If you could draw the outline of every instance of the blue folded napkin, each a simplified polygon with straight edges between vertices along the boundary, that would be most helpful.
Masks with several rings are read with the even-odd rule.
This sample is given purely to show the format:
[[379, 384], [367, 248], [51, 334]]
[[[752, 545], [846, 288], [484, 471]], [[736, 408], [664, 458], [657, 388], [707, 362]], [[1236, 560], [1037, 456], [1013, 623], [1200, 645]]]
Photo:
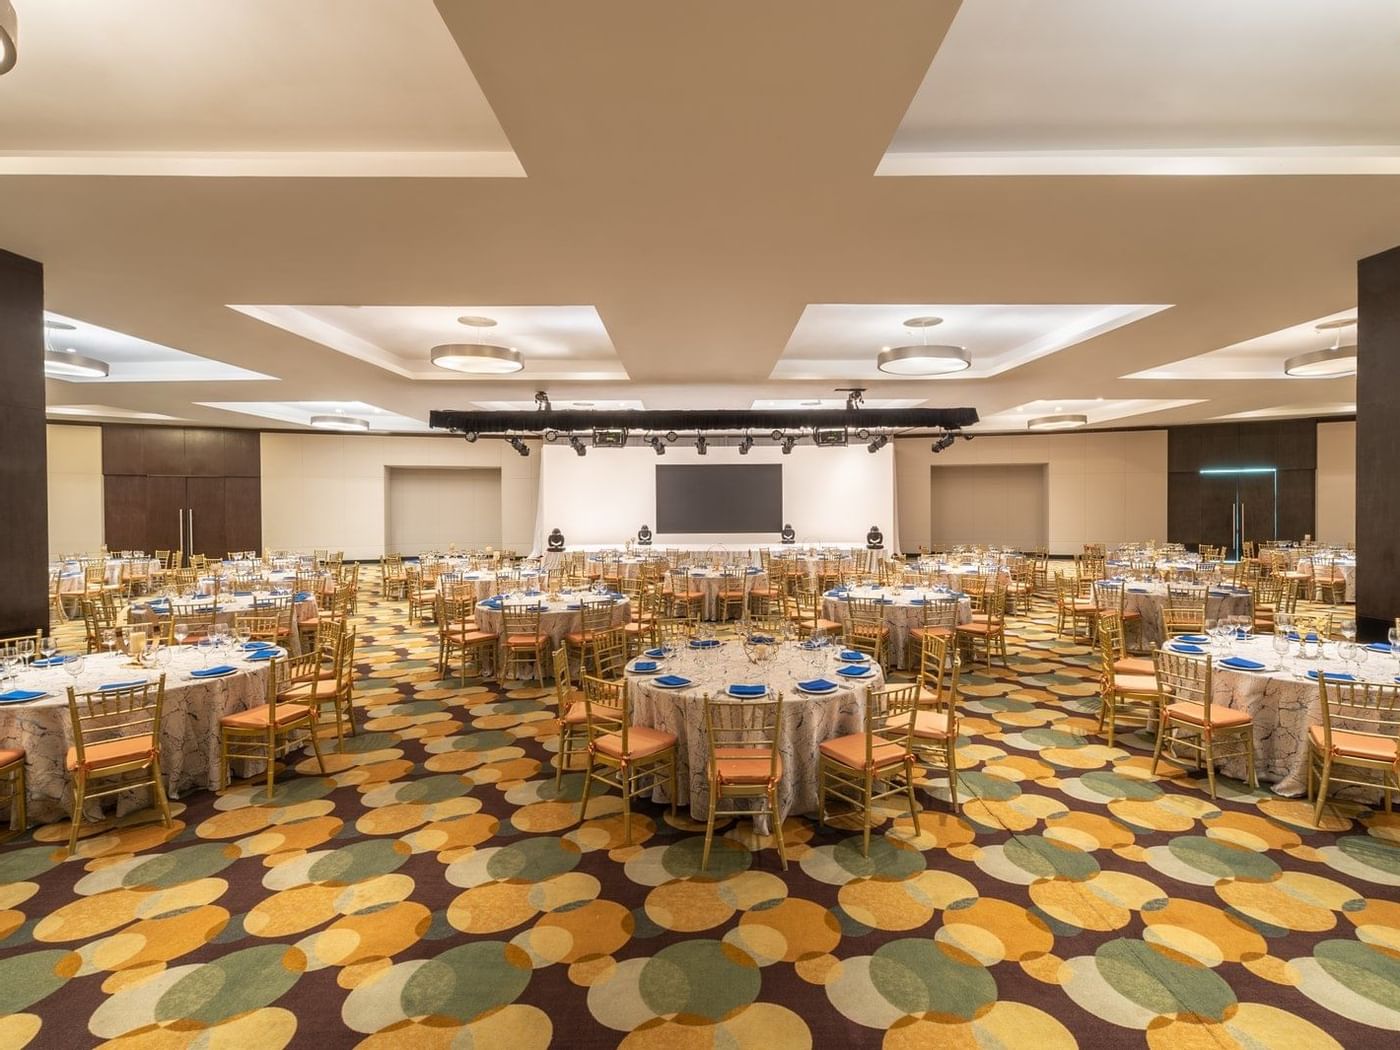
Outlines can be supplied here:
[[750, 567], [745, 570], [746, 574], [759, 574], [762, 570], [754, 567]]
[[1220, 661], [1220, 665], [1226, 667], [1239, 670], [1256, 671], [1264, 670], [1265, 664], [1242, 657], [1231, 656]]
[[52, 657], [37, 659], [33, 661], [31, 666], [38, 668], [54, 666], [60, 666], [64, 663], [66, 658], [61, 655], [56, 655]]
[[[1368, 651], [1386, 654], [1392, 654], [1392, 647], [1387, 643], [1371, 643], [1364, 646]], [[34, 666], [41, 666], [40, 662], [36, 661]]]
[[689, 642], [689, 646], [694, 649], [707, 649], [719, 647], [720, 642], [714, 639], [693, 639]]
[[672, 650], [665, 647], [657, 647], [646, 650], [643, 655], [651, 658], [660, 659], [668, 657], [672, 654]]
[[[582, 611], [582, 605], [577, 603], [566, 605], [566, 611]], [[501, 606], [497, 605], [492, 608], [498, 608]]]
[[854, 650], [843, 650], [837, 655], [840, 660], [848, 662], [864, 662], [868, 659], [867, 654]]
[[279, 655], [276, 648], [269, 648], [255, 650], [247, 654], [245, 658], [250, 661], [268, 661], [274, 659]]
[[837, 688], [837, 684], [829, 681], [823, 678], [797, 683], [797, 687], [801, 690], [809, 692], [825, 692], [833, 690]]
[[767, 694], [768, 690], [767, 685], [757, 684], [732, 684], [727, 687], [727, 691], [730, 695], [740, 697], [759, 697]]
[[632, 665], [633, 672], [648, 672], [656, 670], [658, 664], [653, 660], [635, 660]]
[[523, 592], [527, 596], [538, 596], [541, 592], [536, 589], [529, 589]]
[[751, 634], [748, 638], [749, 644], [773, 644], [775, 640], [774, 636], [763, 634]]
[[1170, 647], [1174, 652], [1196, 655], [1204, 655], [1207, 651], [1197, 644], [1173, 642]]
[[863, 677], [871, 673], [869, 667], [863, 666], [845, 666], [837, 669], [837, 673], [846, 677]]
[[[1326, 671], [1324, 673], [1327, 681], [1357, 682], [1357, 680], [1354, 676], [1346, 672]], [[1318, 680], [1318, 670], [1311, 670], [1307, 672], [1307, 677], [1314, 681]]]
[[1174, 640], [1178, 642], [1183, 642], [1193, 644], [1202, 644], [1210, 641], [1208, 636], [1200, 634], [1183, 634], [1177, 636]]
[[99, 691], [105, 691], [132, 688], [147, 685], [146, 679], [138, 679], [136, 680], [130, 680], [105, 683], [99, 686]]
[[[1314, 642], [1318, 640], [1318, 635], [1314, 632], [1309, 632], [1306, 637], [1306, 640], [1310, 642]], [[1288, 637], [1290, 641], [1298, 641], [1300, 637], [1297, 631], [1289, 633]]]
[[191, 671], [191, 676], [198, 678], [214, 677], [232, 672], [236, 670], [233, 666], [227, 665], [217, 665], [217, 666]]
[[800, 642], [799, 648], [806, 650], [815, 650], [822, 647], [820, 643], [810, 640]]
[[242, 644], [241, 648], [246, 651], [253, 651], [265, 649], [274, 648], [273, 643], [262, 640], [252, 640]]
[[924, 605], [928, 604], [928, 599], [922, 598], [913, 598], [910, 602], [911, 605]]
[[0, 693], [0, 702], [5, 703], [15, 703], [24, 702], [40, 698], [48, 694], [42, 691], [24, 690], [16, 689], [4, 693]]
[[1237, 628], [1234, 633], [1234, 637], [1238, 640], [1247, 640], [1252, 636], [1252, 631], [1242, 628]]
[[236, 590], [232, 592], [235, 597], [251, 597], [254, 592], [245, 590], [242, 591]]
[[682, 687], [691, 684], [690, 680], [681, 676], [673, 675], [668, 675], [660, 676], [653, 680], [657, 684], [668, 687]]
[[312, 596], [309, 592], [303, 592], [297, 592], [294, 596], [294, 602], [304, 602], [310, 600]]
[[1126, 589], [1128, 593], [1134, 593], [1143, 594], [1148, 593], [1148, 589], [1141, 587], [1129, 587]]
[[876, 604], [886, 605], [893, 604], [893, 599], [886, 597], [881, 597], [874, 599]]

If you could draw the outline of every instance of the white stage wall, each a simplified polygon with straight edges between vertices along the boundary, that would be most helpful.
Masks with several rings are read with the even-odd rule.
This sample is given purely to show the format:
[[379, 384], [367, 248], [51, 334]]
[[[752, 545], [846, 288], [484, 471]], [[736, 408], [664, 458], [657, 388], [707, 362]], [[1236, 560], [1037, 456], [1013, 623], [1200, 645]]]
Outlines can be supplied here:
[[[734, 448], [711, 448], [703, 458], [683, 438], [658, 457], [651, 448], [591, 449], [581, 458], [566, 444], [541, 446], [539, 516], [534, 549], [543, 550], [545, 537], [556, 526], [564, 533], [568, 546], [621, 545], [645, 523], [655, 530], [655, 469], [656, 465], [775, 463], [783, 466], [783, 517], [796, 530], [798, 543], [863, 544], [872, 523], [884, 532], [886, 549], [897, 550], [893, 446], [871, 454], [863, 443], [841, 448], [797, 448], [785, 457], [778, 448], [754, 448], [744, 457]], [[655, 534], [655, 545], [763, 545], [779, 543], [777, 532], [756, 534]]]

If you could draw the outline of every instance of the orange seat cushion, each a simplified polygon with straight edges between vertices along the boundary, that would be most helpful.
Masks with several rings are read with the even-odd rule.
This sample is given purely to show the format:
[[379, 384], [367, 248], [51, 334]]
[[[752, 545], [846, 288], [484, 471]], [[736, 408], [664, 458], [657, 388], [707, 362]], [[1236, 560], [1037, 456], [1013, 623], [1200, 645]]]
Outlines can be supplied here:
[[587, 713], [586, 706], [581, 700], [571, 702], [567, 708], [563, 717], [562, 721], [569, 725], [584, 725], [587, 721]]
[[950, 637], [953, 633], [953, 629], [946, 626], [913, 627], [909, 632], [910, 636], [918, 639], [922, 639], [926, 637]]
[[[715, 769], [717, 780], [722, 784], [741, 785], [764, 784], [770, 779], [770, 762], [768, 753], [745, 748], [716, 748], [715, 753], [716, 764]], [[773, 773], [774, 781], [782, 778], [782, 757], [778, 754]]]
[[[156, 748], [153, 738], [150, 734], [129, 737], [93, 743], [86, 746], [84, 756], [86, 768], [96, 771], [106, 767], [141, 761], [155, 756]], [[67, 751], [65, 765], [67, 770], [72, 771], [78, 769], [77, 747], [69, 747]]]
[[814, 621], [810, 618], [805, 618], [798, 621], [799, 625], [805, 629], [824, 632], [841, 630], [843, 625], [838, 622], [819, 617]]
[[1113, 668], [1116, 676], [1147, 676], [1155, 678], [1155, 667], [1152, 659], [1144, 657], [1126, 657], [1115, 661]]
[[957, 629], [958, 633], [981, 634], [989, 635], [1002, 633], [1004, 629], [1003, 624], [992, 624], [974, 621], [966, 624], [960, 624]]
[[498, 634], [471, 629], [460, 629], [445, 633], [448, 640], [453, 644], [466, 645], [480, 644], [497, 641]]
[[[1211, 704], [1210, 709], [1211, 725], [1220, 728], [1233, 728], [1248, 725], [1252, 721], [1249, 713], [1224, 706]], [[1187, 722], [1194, 725], [1204, 725], [1204, 711], [1201, 704], [1183, 701], [1168, 705], [1166, 709], [1167, 716], [1174, 720]]]
[[[1395, 764], [1397, 757], [1397, 739], [1366, 733], [1333, 730], [1331, 734], [1332, 749], [1334, 756]], [[1308, 728], [1310, 741], [1320, 751], [1326, 748], [1322, 725], [1314, 725]]]
[[25, 750], [18, 748], [0, 748], [0, 767], [8, 766], [16, 762], [22, 762], [25, 757]]
[[285, 698], [294, 702], [303, 701], [313, 697], [323, 700], [335, 696], [337, 689], [337, 683], [333, 677], [324, 677], [311, 681], [296, 682], [278, 696], [279, 703]]
[[[866, 738], [864, 733], [855, 733], [824, 741], [819, 748], [822, 755], [845, 766], [856, 769], [864, 769], [866, 761]], [[877, 741], [873, 747], [871, 755], [873, 767], [877, 769], [902, 762], [904, 757], [904, 749], [897, 744]]]
[[946, 740], [949, 735], [947, 728], [947, 712], [928, 710], [920, 710], [915, 713], [914, 728], [914, 737], [938, 740]]
[[[629, 757], [634, 760], [650, 757], [676, 745], [677, 739], [674, 734], [645, 727], [631, 726], [628, 730]], [[596, 749], [601, 753], [613, 758], [623, 758], [621, 733], [613, 733], [597, 738], [594, 742]]]
[[[246, 710], [221, 717], [220, 724], [231, 728], [249, 729], [264, 728], [269, 725], [271, 708], [267, 705], [259, 705]], [[312, 708], [303, 703], [286, 703], [279, 701], [276, 710], [276, 725], [283, 726], [307, 718]]]
[[1119, 692], [1141, 694], [1155, 694], [1159, 691], [1155, 674], [1115, 674], [1113, 680], [1115, 690]]
[[518, 635], [507, 635], [505, 641], [508, 648], [534, 648], [544, 644], [548, 640], [542, 635], [538, 636]]

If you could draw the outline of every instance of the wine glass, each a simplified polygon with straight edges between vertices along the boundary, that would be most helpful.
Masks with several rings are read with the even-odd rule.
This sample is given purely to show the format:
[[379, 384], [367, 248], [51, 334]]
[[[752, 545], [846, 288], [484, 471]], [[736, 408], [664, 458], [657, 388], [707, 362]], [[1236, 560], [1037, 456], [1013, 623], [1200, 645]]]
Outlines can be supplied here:
[[190, 631], [188, 623], [182, 622], [176, 622], [172, 632], [177, 645], [183, 645], [185, 641], [189, 636]]
[[57, 651], [57, 643], [51, 633], [43, 637], [40, 644], [40, 651], [45, 660], [51, 660]]
[[1350, 643], [1355, 641], [1357, 637], [1357, 625], [1355, 619], [1344, 619], [1339, 626], [1339, 631], [1342, 636], [1343, 640]]
[[1398, 663], [1400, 663], [1400, 627], [1392, 626], [1388, 631], [1388, 639], [1392, 656], [1396, 658]]
[[67, 656], [64, 660], [63, 669], [75, 683], [85, 669], [86, 657], [81, 652]]
[[108, 630], [104, 630], [102, 636], [103, 640], [103, 644], [109, 656], [113, 656], [118, 640], [118, 631], [114, 628]]

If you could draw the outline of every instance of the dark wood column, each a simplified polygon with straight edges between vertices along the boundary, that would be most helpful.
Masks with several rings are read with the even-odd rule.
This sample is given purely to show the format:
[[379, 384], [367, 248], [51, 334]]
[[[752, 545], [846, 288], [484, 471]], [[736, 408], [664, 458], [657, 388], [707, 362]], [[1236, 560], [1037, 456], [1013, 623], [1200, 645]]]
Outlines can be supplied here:
[[43, 269], [41, 263], [0, 250], [0, 364], [6, 380], [0, 387], [0, 582], [0, 634], [18, 633], [48, 626], [48, 550], [45, 391], [43, 368]]
[[1395, 466], [1400, 443], [1400, 246], [1358, 262], [1358, 343], [1356, 485], [1357, 615], [1366, 638], [1381, 641], [1400, 612], [1400, 479]]

